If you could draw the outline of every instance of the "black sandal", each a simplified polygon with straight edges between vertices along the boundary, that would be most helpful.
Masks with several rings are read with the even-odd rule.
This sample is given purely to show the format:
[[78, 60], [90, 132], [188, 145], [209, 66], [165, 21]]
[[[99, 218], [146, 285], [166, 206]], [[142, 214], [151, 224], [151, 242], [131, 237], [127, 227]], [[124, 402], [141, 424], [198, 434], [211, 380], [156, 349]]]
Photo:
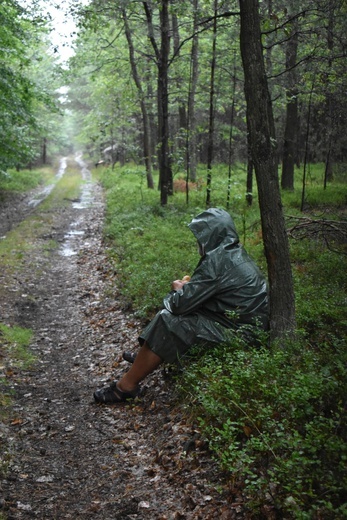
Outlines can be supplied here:
[[127, 351], [123, 352], [122, 356], [124, 360], [130, 363], [134, 363], [134, 362], [136, 358], [136, 354], [134, 353], [128, 352], [130, 351]]
[[139, 395], [140, 391], [139, 387], [134, 390], [130, 392], [124, 392], [120, 390], [117, 386], [117, 380], [108, 387], [96, 390], [94, 393], [94, 398], [97, 403], [108, 404], [122, 403], [129, 399], [134, 399]]

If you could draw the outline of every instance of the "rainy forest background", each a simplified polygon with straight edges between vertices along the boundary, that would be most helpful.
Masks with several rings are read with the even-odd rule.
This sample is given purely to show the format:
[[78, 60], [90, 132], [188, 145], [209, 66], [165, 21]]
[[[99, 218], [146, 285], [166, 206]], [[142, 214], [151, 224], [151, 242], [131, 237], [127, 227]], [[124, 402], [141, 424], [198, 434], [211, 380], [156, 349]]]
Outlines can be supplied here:
[[[190, 403], [187, 412], [200, 426], [224, 470], [230, 473], [232, 481], [246, 489], [255, 515], [270, 501], [281, 518], [343, 518], [346, 514], [346, 457], [346, 273], [347, 37], [347, 6], [344, 0], [271, 1], [167, 0], [146, 2], [109, 0], [71, 3], [68, 13], [76, 20], [72, 57], [63, 61], [51, 35], [55, 22], [42, 2], [1, 1], [0, 8], [0, 201], [9, 190], [29, 189], [43, 167], [56, 167], [57, 158], [82, 151], [96, 179], [103, 185], [107, 203], [104, 234], [119, 274], [119, 284], [130, 308], [145, 320], [158, 309], [170, 276], [194, 267], [195, 255], [183, 226], [195, 212], [211, 205], [226, 208], [233, 214], [243, 242], [269, 278], [272, 333], [257, 350], [244, 345], [240, 339], [215, 350], [185, 368], [177, 390]], [[147, 289], [155, 269], [155, 282]], [[181, 255], [182, 242], [188, 251]]]

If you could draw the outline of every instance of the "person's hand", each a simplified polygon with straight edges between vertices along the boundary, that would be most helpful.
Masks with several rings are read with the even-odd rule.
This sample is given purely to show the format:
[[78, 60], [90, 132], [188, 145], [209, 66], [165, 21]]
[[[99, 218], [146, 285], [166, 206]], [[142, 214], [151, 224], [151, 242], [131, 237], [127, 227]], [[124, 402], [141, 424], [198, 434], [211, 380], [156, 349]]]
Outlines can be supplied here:
[[182, 280], [176, 280], [171, 283], [172, 290], [173, 290], [177, 291], [181, 289], [186, 282], [185, 282]]
[[183, 286], [184, 285], [190, 281], [190, 277], [189, 275], [185, 275], [182, 280], [176, 280], [172, 282], [172, 289], [176, 291], [182, 288]]

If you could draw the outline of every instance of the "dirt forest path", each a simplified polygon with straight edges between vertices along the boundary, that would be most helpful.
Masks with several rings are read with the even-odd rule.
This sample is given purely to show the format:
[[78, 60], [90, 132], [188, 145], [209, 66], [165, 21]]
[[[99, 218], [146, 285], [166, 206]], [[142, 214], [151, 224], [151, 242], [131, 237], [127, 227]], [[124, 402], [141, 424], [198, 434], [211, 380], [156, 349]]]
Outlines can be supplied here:
[[[84, 182], [80, 198], [54, 214], [50, 231], [38, 237], [38, 248], [28, 257], [26, 269], [10, 277], [0, 273], [0, 283], [6, 288], [8, 297], [0, 303], [0, 322], [32, 328], [34, 335], [31, 348], [38, 361], [28, 370], [7, 371], [7, 380], [13, 392], [13, 404], [7, 421], [0, 424], [1, 455], [8, 463], [7, 471], [0, 473], [0, 518], [15, 519], [37, 518], [42, 519], [213, 519], [247, 518], [240, 498], [232, 497], [197, 430], [186, 422], [175, 406], [172, 380], [158, 371], [147, 380], [142, 397], [135, 404], [106, 407], [94, 404], [92, 396], [94, 389], [119, 375], [128, 366], [121, 358], [122, 349], [135, 350], [141, 324], [123, 308], [117, 290], [117, 276], [109, 262], [102, 238], [104, 203], [101, 187], [91, 181], [90, 173], [81, 158], [76, 157]], [[20, 218], [40, 212], [40, 202], [32, 203], [28, 211], [28, 198], [16, 202], [2, 209], [2, 222], [14, 227]], [[59, 244], [58, 248], [45, 247], [46, 254], [42, 255], [43, 246], [54, 240]], [[69, 164], [62, 162], [63, 175]], [[2, 229], [0, 235], [5, 235], [7, 230]]]

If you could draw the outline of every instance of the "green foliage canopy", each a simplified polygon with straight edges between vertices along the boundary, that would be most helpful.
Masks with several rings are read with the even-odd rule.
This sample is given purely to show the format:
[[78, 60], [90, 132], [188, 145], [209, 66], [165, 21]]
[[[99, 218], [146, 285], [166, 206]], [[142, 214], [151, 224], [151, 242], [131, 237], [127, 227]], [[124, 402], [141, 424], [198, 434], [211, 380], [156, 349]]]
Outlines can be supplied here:
[[4, 172], [11, 167], [21, 167], [32, 161], [40, 152], [39, 136], [46, 133], [47, 125], [49, 121], [49, 114], [57, 111], [55, 100], [55, 90], [58, 86], [58, 75], [54, 73], [55, 59], [48, 52], [49, 45], [47, 36], [48, 32], [46, 21], [39, 15], [33, 15], [15, 0], [5, 0], [0, 3], [0, 154], [1, 159], [0, 171]]

